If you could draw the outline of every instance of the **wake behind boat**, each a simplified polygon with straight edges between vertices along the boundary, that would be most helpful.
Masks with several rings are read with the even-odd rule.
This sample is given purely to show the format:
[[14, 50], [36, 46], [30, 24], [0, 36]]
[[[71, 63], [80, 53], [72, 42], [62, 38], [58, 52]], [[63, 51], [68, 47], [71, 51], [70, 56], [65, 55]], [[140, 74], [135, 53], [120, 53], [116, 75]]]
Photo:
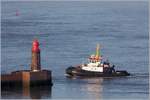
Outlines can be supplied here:
[[127, 71], [123, 70], [119, 70], [117, 71], [114, 69], [115, 65], [111, 65], [108, 60], [104, 61], [103, 60], [102, 56], [100, 54], [100, 45], [98, 44], [96, 49], [96, 53], [95, 55], [91, 55], [88, 59], [88, 63], [82, 64], [78, 66], [71, 66], [66, 69], [66, 72], [67, 76], [73, 77], [77, 76], [86, 77], [111, 77], [124, 76], [128, 76], [130, 75]]

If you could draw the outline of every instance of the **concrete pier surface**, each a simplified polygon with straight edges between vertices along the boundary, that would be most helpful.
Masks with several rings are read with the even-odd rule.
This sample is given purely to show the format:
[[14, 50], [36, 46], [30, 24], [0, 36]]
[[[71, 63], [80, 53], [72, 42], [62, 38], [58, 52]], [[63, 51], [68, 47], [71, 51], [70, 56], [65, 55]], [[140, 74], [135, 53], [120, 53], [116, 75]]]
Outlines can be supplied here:
[[33, 86], [48, 85], [52, 85], [52, 81], [51, 70], [41, 70], [41, 64], [40, 59], [41, 61], [40, 54], [39, 43], [37, 39], [35, 39], [32, 44], [32, 49], [31, 66], [31, 70], [20, 70], [12, 72], [9, 74], [5, 74], [1, 75], [1, 85], [2, 89], [5, 87], [19, 87], [17, 86], [26, 87]]

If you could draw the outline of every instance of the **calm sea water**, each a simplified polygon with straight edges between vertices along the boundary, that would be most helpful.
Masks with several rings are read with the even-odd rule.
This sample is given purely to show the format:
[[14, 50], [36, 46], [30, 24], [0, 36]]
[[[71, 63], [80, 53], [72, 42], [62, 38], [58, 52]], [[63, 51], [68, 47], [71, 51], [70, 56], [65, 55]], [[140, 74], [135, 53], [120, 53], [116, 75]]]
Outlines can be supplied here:
[[[1, 73], [9, 73], [12, 71], [26, 69], [30, 69], [31, 55], [31, 43], [34, 38], [38, 38], [40, 43], [41, 52], [42, 68], [52, 70], [54, 84], [52, 88], [44, 87], [35, 88], [30, 90], [26, 89], [25, 90], [21, 90], [1, 91], [2, 98], [36, 98], [67, 99], [101, 99], [105, 100], [110, 99], [141, 99], [145, 100], [148, 99], [149, 91], [149, 87], [148, 56], [148, 3], [146, 2], [33, 2], [2, 2], [2, 20], [1, 27], [2, 25], [1, 33], [2, 45], [1, 43], [2, 50], [1, 63]], [[81, 63], [91, 54], [95, 52], [95, 48], [97, 43], [101, 43], [101, 52], [105, 59], [109, 59], [112, 63], [116, 65], [116, 69], [126, 70], [132, 74], [132, 75], [128, 77], [116, 78], [97, 78], [75, 79], [69, 79], [65, 77], [65, 69], [71, 65], [76, 65]], [[18, 16], [16, 16], [16, 12], [18, 9]]]

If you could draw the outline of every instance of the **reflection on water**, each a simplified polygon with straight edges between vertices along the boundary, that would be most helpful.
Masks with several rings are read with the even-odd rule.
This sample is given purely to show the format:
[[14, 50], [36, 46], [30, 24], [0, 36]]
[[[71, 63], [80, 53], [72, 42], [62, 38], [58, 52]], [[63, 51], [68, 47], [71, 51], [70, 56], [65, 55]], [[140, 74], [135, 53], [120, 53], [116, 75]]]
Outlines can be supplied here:
[[51, 86], [42, 86], [38, 87], [30, 87], [18, 88], [14, 88], [10, 87], [12, 88], [6, 87], [5, 89], [3, 88], [1, 92], [1, 97], [4, 98], [8, 98], [6, 99], [10, 98], [13, 99], [13, 98], [17, 99], [15, 98], [20, 99], [22, 98], [27, 99], [36, 99], [47, 98], [51, 98]]
[[87, 92], [87, 93], [89, 97], [89, 98], [93, 98], [94, 97], [96, 99], [102, 99], [103, 85], [103, 78], [85, 78], [87, 79], [82, 79], [88, 82], [86, 83], [88, 84], [83, 85], [82, 89]]
[[102, 86], [103, 78], [93, 78], [95, 79], [90, 78], [92, 79], [87, 79], [87, 80], [89, 84], [85, 85], [87, 86], [87, 90], [89, 91], [102, 92], [102, 88], [103, 90]]

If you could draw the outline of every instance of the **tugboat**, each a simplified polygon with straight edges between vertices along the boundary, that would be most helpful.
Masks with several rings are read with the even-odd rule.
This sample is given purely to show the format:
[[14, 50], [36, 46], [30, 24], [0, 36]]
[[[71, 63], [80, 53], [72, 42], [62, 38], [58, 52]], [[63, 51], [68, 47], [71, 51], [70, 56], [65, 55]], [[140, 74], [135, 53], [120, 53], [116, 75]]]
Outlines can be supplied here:
[[104, 61], [103, 60], [102, 56], [100, 54], [100, 46], [98, 43], [96, 49], [96, 53], [95, 55], [91, 55], [88, 59], [88, 63], [83, 64], [76, 66], [71, 66], [66, 69], [66, 75], [69, 77], [115, 77], [124, 76], [128, 76], [130, 75], [127, 71], [123, 70], [119, 70], [117, 71], [114, 69], [115, 65], [111, 65], [108, 60]]

